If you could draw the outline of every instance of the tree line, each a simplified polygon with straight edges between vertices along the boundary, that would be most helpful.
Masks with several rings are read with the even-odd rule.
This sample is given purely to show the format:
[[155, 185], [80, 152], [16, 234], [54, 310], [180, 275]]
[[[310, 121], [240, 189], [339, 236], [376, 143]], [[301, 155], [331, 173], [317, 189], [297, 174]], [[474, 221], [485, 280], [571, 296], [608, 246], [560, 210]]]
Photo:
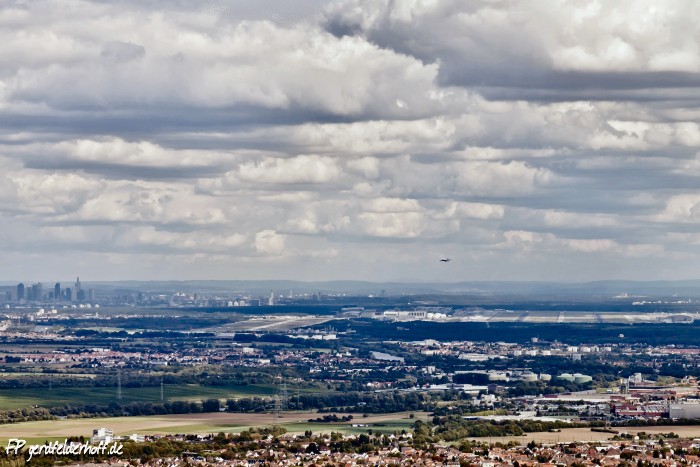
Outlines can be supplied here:
[[[38, 407], [16, 410], [0, 411], [0, 423], [12, 423], [25, 421], [46, 420], [61, 418], [75, 418], [160, 415], [175, 414], [204, 413], [224, 411], [240, 413], [262, 413], [274, 410], [274, 398], [249, 397], [247, 398], [222, 400], [214, 398], [198, 401], [134, 402], [122, 404], [115, 402], [105, 405], [96, 404], [66, 405], [48, 408]], [[286, 401], [285, 408], [289, 410], [316, 410], [320, 412], [334, 412], [389, 413], [405, 411], [422, 411], [433, 410], [435, 403], [428, 394], [386, 392], [388, 393], [337, 393], [301, 394]]]

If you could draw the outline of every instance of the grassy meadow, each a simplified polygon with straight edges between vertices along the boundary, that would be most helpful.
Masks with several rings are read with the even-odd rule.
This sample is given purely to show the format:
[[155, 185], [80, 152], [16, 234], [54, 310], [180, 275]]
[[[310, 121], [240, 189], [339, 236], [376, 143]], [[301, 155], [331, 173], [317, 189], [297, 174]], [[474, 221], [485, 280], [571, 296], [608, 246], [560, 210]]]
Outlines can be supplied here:
[[[83, 405], [87, 404], [104, 405], [117, 401], [117, 387], [55, 387], [50, 390], [46, 388], [0, 389], [0, 410], [20, 409], [28, 407], [52, 407], [64, 405]], [[223, 399], [259, 396], [272, 396], [276, 394], [279, 388], [273, 384], [243, 385], [203, 386], [195, 384], [183, 384], [179, 385], [164, 385], [163, 390], [163, 401], [185, 400], [198, 401], [211, 398]], [[121, 403], [140, 402], [161, 402], [161, 391], [159, 386], [135, 388], [122, 387], [121, 394]]]

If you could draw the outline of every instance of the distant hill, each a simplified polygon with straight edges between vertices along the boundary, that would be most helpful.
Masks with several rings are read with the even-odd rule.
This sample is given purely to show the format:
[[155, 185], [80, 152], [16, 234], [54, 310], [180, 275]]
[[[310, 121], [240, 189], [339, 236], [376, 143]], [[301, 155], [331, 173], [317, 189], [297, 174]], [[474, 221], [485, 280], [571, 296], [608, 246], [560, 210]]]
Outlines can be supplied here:
[[439, 294], [485, 296], [503, 295], [532, 296], [589, 297], [593, 296], [610, 298], [625, 293], [629, 296], [660, 297], [700, 297], [700, 280], [662, 281], [641, 281], [611, 280], [577, 283], [522, 281], [469, 281], [449, 283], [414, 283], [392, 282], [380, 283], [361, 281], [328, 281], [308, 282], [287, 280], [184, 280], [182, 281], [122, 281], [84, 282], [84, 288], [129, 290], [155, 293], [192, 292], [214, 293], [212, 292], [267, 294], [271, 292], [280, 293], [311, 293], [361, 295], [384, 295], [389, 296], [404, 295]]

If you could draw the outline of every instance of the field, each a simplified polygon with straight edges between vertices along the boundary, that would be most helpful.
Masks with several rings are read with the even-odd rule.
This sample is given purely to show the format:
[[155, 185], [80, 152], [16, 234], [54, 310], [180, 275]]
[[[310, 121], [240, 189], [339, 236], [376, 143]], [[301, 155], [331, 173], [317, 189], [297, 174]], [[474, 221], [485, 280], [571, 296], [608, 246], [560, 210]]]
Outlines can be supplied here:
[[[0, 372], [0, 378], [8, 378], [6, 379], [29, 376], [46, 377], [48, 373], [40, 372]], [[96, 378], [97, 374], [79, 373], [51, 373], [50, 376], [57, 379], [64, 378]]]
[[[352, 422], [332, 423], [309, 423], [308, 419], [319, 417], [317, 412], [286, 412], [277, 417], [272, 413], [241, 414], [220, 412], [216, 413], [128, 417], [68, 419], [56, 421], [42, 421], [0, 425], [0, 445], [6, 445], [8, 438], [20, 438], [32, 443], [40, 443], [46, 440], [62, 440], [69, 436], [90, 436], [93, 429], [105, 427], [113, 430], [116, 435], [145, 434], [202, 434], [223, 432], [236, 433], [252, 427], [279, 425], [291, 433], [302, 433], [307, 430], [317, 433], [329, 432], [364, 433], [371, 429], [375, 432], [409, 431], [416, 419], [427, 420], [430, 414], [423, 412], [415, 413], [415, 418], [410, 418], [408, 412], [364, 416], [354, 413]], [[555, 432], [530, 433], [524, 436], [508, 437], [471, 438], [476, 441], [506, 443], [513, 441], [525, 444], [533, 440], [539, 443], [567, 443], [577, 441], [604, 441], [614, 437], [611, 433], [594, 432], [587, 428], [570, 428]], [[649, 434], [674, 432], [682, 437], [691, 438], [700, 437], [700, 426], [653, 426], [649, 427], [627, 427], [617, 429], [621, 433], [636, 434], [643, 431]]]
[[[51, 407], [65, 405], [82, 405], [87, 404], [106, 405], [117, 400], [117, 387], [55, 387], [50, 390], [45, 388], [7, 389], [0, 390], [0, 410], [14, 409], [37, 406], [42, 407]], [[224, 399], [257, 396], [271, 396], [277, 393], [278, 387], [271, 384], [245, 385], [202, 386], [194, 384], [184, 384], [180, 385], [165, 385], [163, 391], [164, 401], [185, 400], [199, 401], [210, 398]], [[137, 402], [157, 402], [161, 400], [160, 387], [154, 387], [134, 388], [122, 387], [122, 403]]]
[[[482, 441], [507, 443], [511, 441], [515, 441], [525, 444], [531, 441], [548, 444], [555, 443], [583, 442], [590, 441], [600, 441], [607, 440], [613, 437], [614, 433], [594, 432], [588, 428], [565, 428], [558, 432], [529, 433], [523, 436], [505, 437], [477, 438], [470, 438], [474, 440]], [[667, 433], [672, 432], [677, 434], [683, 438], [693, 438], [700, 437], [700, 426], [696, 425], [688, 426], [657, 426], [635, 427], [620, 427], [614, 429], [622, 433], [636, 434], [642, 432], [649, 434]]]
[[[372, 415], [364, 417], [360, 414], [353, 414], [354, 421], [342, 423], [310, 423], [306, 420], [320, 416], [315, 412], [286, 412], [276, 419], [273, 413], [259, 414], [218, 413], [131, 417], [69, 419], [54, 421], [25, 422], [16, 424], [0, 425], [0, 445], [4, 446], [9, 438], [21, 438], [33, 443], [49, 440], [61, 440], [69, 436], [90, 436], [93, 429], [105, 427], [113, 430], [116, 435], [143, 434], [157, 434], [239, 432], [252, 427], [276, 425], [284, 426], [290, 433], [301, 433], [309, 429], [315, 433], [322, 432], [338, 431], [346, 433], [365, 433], [369, 429], [382, 432], [391, 432], [404, 429], [408, 430], [417, 417], [426, 420], [428, 413], [416, 413], [416, 418], [410, 419], [408, 412], [390, 414]], [[361, 424], [366, 426], [353, 427], [352, 424]]]

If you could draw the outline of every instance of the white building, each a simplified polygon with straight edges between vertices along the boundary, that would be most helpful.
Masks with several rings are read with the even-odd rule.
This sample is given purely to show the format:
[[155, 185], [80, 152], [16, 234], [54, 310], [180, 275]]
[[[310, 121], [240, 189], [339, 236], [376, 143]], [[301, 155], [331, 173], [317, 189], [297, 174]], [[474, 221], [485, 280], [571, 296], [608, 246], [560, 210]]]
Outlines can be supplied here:
[[670, 404], [669, 409], [669, 418], [674, 419], [691, 419], [700, 418], [700, 404], [696, 403], [679, 403], [677, 404]]
[[90, 441], [94, 444], [99, 444], [100, 442], [111, 443], [114, 439], [113, 430], [109, 429], [103, 427], [98, 429], [93, 430], [93, 434]]

